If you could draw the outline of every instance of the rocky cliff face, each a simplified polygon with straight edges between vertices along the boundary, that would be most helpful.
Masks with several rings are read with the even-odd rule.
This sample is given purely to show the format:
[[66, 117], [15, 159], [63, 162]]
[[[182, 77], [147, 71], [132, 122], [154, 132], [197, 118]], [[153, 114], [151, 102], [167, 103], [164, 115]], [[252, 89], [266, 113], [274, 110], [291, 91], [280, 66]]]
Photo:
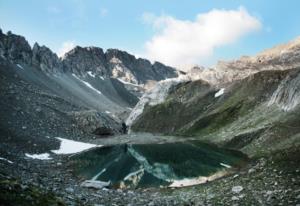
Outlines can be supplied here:
[[121, 51], [114, 49], [109, 49], [106, 53], [106, 58], [108, 62], [111, 73], [112, 76], [116, 78], [120, 78], [125, 81], [136, 84], [145, 84], [147, 81], [152, 80], [159, 81], [168, 78], [173, 78], [178, 76], [176, 72], [174, 72], [174, 68], [172, 68], [156, 62], [152, 65], [149, 60], [139, 58], [137, 59], [132, 55], [128, 54], [127, 52]]
[[89, 47], [83, 48], [78, 46], [73, 49], [64, 55], [62, 62], [64, 70], [72, 73], [79, 74], [85, 74], [89, 71], [99, 75], [108, 77], [109, 76], [109, 72], [107, 70], [107, 66], [104, 53], [102, 49], [101, 48], [93, 47]]
[[294, 71], [289, 74], [279, 85], [277, 89], [273, 94], [270, 100], [268, 105], [270, 106], [275, 104], [276, 105], [283, 109], [284, 111], [288, 111], [292, 110], [299, 105], [300, 101], [300, 73], [296, 71]]
[[50, 49], [45, 46], [41, 46], [37, 43], [35, 43], [32, 50], [32, 64], [39, 68], [43, 71], [49, 73], [57, 73], [61, 71], [62, 71], [62, 66], [59, 59], [57, 55], [50, 50]]
[[1, 30], [0, 31], [0, 55], [5, 58], [11, 61], [18, 63], [22, 63], [31, 64], [32, 51], [30, 46], [24, 37], [17, 35], [13, 34], [10, 32], [7, 33], [7, 35], [3, 34]]

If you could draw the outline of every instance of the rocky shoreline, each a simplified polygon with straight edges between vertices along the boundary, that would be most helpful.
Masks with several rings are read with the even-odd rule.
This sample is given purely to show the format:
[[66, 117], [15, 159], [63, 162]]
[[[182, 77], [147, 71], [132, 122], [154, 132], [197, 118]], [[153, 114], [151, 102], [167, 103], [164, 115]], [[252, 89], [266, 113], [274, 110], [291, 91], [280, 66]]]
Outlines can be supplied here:
[[296, 205], [300, 204], [300, 167], [298, 163], [300, 155], [300, 148], [289, 151], [284, 151], [255, 159], [245, 167], [236, 173], [217, 180], [200, 185], [182, 188], [170, 189], [172, 188], [156, 188], [129, 190], [113, 189], [94, 189], [81, 187], [80, 185], [83, 180], [76, 177], [68, 166], [68, 156], [57, 156], [50, 160], [36, 160], [20, 158], [12, 160], [12, 163], [1, 160], [0, 179], [0, 201], [6, 205], [50, 205], [92, 205], [96, 206], [105, 205], [198, 205]]

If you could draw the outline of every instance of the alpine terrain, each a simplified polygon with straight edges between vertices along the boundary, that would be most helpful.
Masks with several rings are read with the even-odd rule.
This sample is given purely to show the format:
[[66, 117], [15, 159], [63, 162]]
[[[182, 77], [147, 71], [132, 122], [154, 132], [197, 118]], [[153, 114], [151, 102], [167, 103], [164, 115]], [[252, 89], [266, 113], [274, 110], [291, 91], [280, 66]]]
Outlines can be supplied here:
[[32, 48], [24, 37], [9, 32], [5, 34], [0, 30], [0, 201], [1, 205], [162, 205], [300, 205], [300, 38], [264, 51], [252, 57], [244, 56], [237, 60], [220, 62], [213, 69], [196, 66], [185, 72], [158, 62], [151, 62], [117, 49], [103, 49], [96, 47], [83, 47], [77, 46], [60, 58], [47, 47], [35, 43]]

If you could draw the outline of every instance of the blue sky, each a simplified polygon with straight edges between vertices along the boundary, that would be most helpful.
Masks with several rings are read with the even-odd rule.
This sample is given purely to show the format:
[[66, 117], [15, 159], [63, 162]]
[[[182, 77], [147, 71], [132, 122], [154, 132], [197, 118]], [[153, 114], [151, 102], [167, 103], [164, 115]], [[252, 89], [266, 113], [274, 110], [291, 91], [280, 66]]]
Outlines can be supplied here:
[[[104, 48], [117, 48], [125, 50], [134, 54], [159, 59], [160, 49], [164, 50], [164, 45], [173, 45], [179, 38], [186, 42], [186, 38], [194, 39], [192, 30], [189, 34], [189, 28], [197, 29], [197, 25], [201, 28], [202, 19], [195, 24], [198, 15], [211, 16], [211, 11], [215, 10], [223, 12], [228, 16], [229, 11], [236, 11], [238, 16], [241, 12], [240, 7], [249, 17], [249, 28], [243, 28], [245, 32], [236, 36], [232, 39], [227, 40], [227, 43], [213, 43], [210, 48], [204, 43], [211, 40], [209, 36], [201, 43], [191, 41], [189, 45], [181, 42], [179, 47], [176, 46], [180, 54], [180, 50], [189, 50], [191, 45], [196, 45], [200, 48], [207, 48], [210, 54], [197, 57], [197, 55], [191, 56], [187, 52], [181, 55], [191, 59], [191, 64], [213, 65], [218, 59], [230, 59], [237, 58], [242, 55], [252, 55], [266, 48], [291, 40], [300, 35], [300, 1], [296, 0], [279, 1], [263, 0], [214, 0], [206, 1], [192, 0], [188, 1], [176, 0], [90, 0], [0, 0], [0, 26], [4, 32], [10, 30], [17, 34], [24, 35], [31, 44], [35, 42], [49, 47], [57, 53], [63, 45], [98, 46]], [[185, 29], [186, 36], [174, 37], [175, 33], [171, 34], [167, 32], [181, 33], [177, 26], [183, 23], [195, 25]], [[180, 59], [174, 54], [164, 62], [173, 64], [172, 59], [176, 58], [185, 63], [184, 59]], [[230, 19], [225, 28], [225, 33], [232, 30]], [[154, 25], [161, 20], [163, 21], [159, 29]], [[194, 48], [190, 52], [197, 53], [200, 49]], [[159, 46], [157, 39], [162, 40], [163, 44]], [[195, 35], [201, 36], [201, 29]], [[151, 17], [149, 22], [144, 15]], [[243, 24], [236, 27], [238, 31]], [[171, 52], [166, 50], [166, 56]], [[222, 25], [215, 25], [217, 28]], [[174, 62], [175, 66], [179, 62]]]

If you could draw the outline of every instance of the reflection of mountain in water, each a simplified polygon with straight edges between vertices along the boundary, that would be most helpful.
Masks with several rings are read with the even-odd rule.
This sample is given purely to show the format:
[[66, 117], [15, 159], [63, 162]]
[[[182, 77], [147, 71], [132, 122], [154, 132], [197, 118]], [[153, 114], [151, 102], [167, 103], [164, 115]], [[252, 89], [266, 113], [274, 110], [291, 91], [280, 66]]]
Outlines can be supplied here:
[[224, 171], [230, 167], [235, 167], [242, 163], [246, 158], [239, 153], [215, 147], [195, 141], [188, 142], [154, 144], [143, 144], [108, 146], [83, 153], [73, 157], [72, 162], [73, 166], [78, 173], [88, 179], [110, 182], [116, 187], [140, 187], [163, 186], [170, 186], [173, 182], [185, 179], [193, 179], [201, 177], [208, 177], [220, 171]]

